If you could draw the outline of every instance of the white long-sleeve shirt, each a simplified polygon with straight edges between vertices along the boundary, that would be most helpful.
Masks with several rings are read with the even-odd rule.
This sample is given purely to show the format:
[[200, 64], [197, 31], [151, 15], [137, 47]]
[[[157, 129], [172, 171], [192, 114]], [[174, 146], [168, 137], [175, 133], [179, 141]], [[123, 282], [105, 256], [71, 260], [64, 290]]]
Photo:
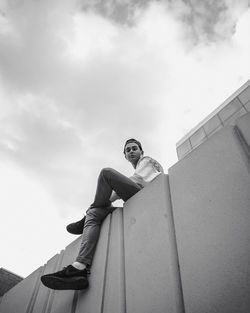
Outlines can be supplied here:
[[[135, 173], [129, 178], [134, 182], [142, 187], [144, 187], [152, 181], [159, 175], [164, 172], [163, 168], [162, 167], [157, 161], [152, 158], [148, 156], [142, 156], [139, 160], [137, 164], [135, 169]], [[109, 198], [112, 202], [120, 198], [119, 197], [113, 190], [111, 197]]]
[[157, 161], [152, 158], [148, 156], [142, 156], [139, 160], [136, 166], [134, 175], [129, 178], [134, 181], [136, 183], [144, 187], [158, 176], [159, 174], [164, 173], [164, 171], [162, 167]]

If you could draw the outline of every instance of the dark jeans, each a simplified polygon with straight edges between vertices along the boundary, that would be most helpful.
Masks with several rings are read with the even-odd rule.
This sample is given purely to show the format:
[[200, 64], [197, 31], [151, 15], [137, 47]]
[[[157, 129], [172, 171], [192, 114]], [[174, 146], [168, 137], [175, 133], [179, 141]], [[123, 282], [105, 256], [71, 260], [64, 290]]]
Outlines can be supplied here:
[[95, 198], [89, 209], [87, 210], [86, 214], [86, 218], [83, 231], [81, 244], [78, 256], [77, 255], [76, 261], [87, 265], [91, 265], [92, 261], [95, 251], [96, 245], [98, 241], [100, 232], [100, 227], [103, 221], [108, 214], [114, 211], [115, 207], [111, 206], [110, 197], [113, 189], [122, 200], [126, 201], [143, 188], [124, 175], [111, 168], [104, 168], [100, 173], [98, 180]]

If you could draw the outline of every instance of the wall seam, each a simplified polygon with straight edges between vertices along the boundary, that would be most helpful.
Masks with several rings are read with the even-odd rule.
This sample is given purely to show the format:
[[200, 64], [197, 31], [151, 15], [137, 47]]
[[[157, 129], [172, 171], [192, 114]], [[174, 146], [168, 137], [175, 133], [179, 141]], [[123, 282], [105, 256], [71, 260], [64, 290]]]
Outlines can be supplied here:
[[241, 145], [249, 160], [250, 158], [250, 148], [247, 143], [245, 139], [243, 134], [242, 134], [240, 130], [237, 126], [237, 124], [234, 128], [237, 138], [238, 138]]
[[[45, 313], [47, 308], [50, 296], [51, 290], [49, 289], [47, 290], [46, 291], [46, 297], [45, 295], [46, 300], [44, 301], [43, 310], [42, 308], [42, 313]], [[48, 311], [47, 313], [49, 313]]]
[[224, 127], [225, 126], [223, 122], [218, 113], [219, 113], [219, 112], [216, 114], [221, 123], [222, 126]]
[[121, 313], [125, 313], [127, 312], [126, 301], [126, 280], [125, 261], [125, 245], [124, 226], [124, 208], [121, 208], [120, 231], [120, 236], [121, 244], [120, 242], [121, 260], [121, 265], [122, 277], [121, 282], [122, 286], [121, 287], [123, 303], [122, 304]]
[[[48, 300], [46, 304], [45, 311], [42, 313], [50, 313], [52, 308], [53, 302], [54, 300], [55, 290], [49, 290], [49, 295]], [[54, 271], [55, 270], [61, 267], [63, 258], [65, 251], [66, 250], [62, 250], [54, 267]]]
[[105, 264], [104, 273], [103, 287], [102, 296], [101, 308], [100, 312], [103, 313], [104, 308], [105, 294], [106, 287], [107, 273], [108, 262], [109, 256], [111, 232], [112, 218], [112, 214], [111, 212], [110, 217], [108, 233], [107, 248]]
[[242, 105], [246, 111], [247, 113], [248, 111], [245, 105], [242, 103]]
[[[50, 296], [52, 290], [48, 288], [47, 287], [46, 293], [46, 297], [45, 295], [46, 301], [44, 301], [43, 310], [42, 308], [42, 313], [46, 313], [46, 309], [47, 309]], [[56, 270], [56, 266], [58, 262], [58, 258], [57, 261], [54, 266], [53, 269], [54, 272]], [[48, 264], [47, 262], [46, 266]], [[47, 313], [49, 313], [48, 311]], [[59, 256], [58, 257], [59, 259]], [[46, 270], [46, 267], [45, 268]]]
[[178, 290], [177, 291], [178, 293], [176, 301], [177, 311], [179, 313], [185, 313], [184, 295], [183, 292], [181, 276], [180, 267], [180, 266], [177, 243], [175, 226], [174, 219], [173, 210], [173, 206], [171, 194], [171, 189], [169, 175], [166, 175], [165, 182], [166, 186], [169, 191], [169, 202], [170, 206], [169, 227], [170, 227], [169, 231], [172, 235], [173, 247], [174, 251], [173, 252], [175, 259], [175, 263], [177, 263], [177, 266], [175, 270], [175, 274], [177, 275], [177, 286]]
[[26, 313], [32, 313], [33, 311], [34, 305], [36, 300], [40, 285], [40, 278], [43, 273], [44, 273], [45, 267], [44, 265], [43, 267], [41, 267], [38, 275], [37, 276], [35, 286], [31, 297], [27, 308]]
[[206, 141], [208, 138], [208, 136], [205, 130], [204, 126], [203, 124], [201, 128], [203, 129], [203, 132], [204, 130]]
[[75, 313], [78, 300], [79, 291], [77, 289], [74, 293], [73, 300], [72, 299], [71, 313]]
[[238, 100], [242, 105], [244, 108], [244, 105], [242, 101], [240, 100], [239, 95], [234, 99], [238, 99]]

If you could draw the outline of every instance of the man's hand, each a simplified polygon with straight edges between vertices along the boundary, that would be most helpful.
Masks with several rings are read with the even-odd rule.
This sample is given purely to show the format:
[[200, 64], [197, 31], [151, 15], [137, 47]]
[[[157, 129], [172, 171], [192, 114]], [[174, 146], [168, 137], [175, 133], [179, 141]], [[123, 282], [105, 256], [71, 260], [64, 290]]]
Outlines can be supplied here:
[[112, 202], [116, 201], [117, 200], [121, 198], [119, 197], [113, 190], [109, 200]]

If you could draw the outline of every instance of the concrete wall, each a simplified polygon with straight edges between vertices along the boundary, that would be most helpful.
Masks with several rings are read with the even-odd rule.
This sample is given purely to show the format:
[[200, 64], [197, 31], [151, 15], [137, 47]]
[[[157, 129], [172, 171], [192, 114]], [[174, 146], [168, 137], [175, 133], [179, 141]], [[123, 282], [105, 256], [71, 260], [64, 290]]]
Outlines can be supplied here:
[[250, 79], [234, 93], [215, 110], [207, 117], [195, 127], [179, 141], [176, 145], [178, 158], [181, 159], [187, 155], [194, 149], [200, 145], [226, 125], [235, 125], [236, 120], [241, 116], [245, 114], [250, 111]]
[[58, 254], [51, 258], [46, 265], [38, 269], [4, 295], [0, 304], [0, 313], [141, 313], [249, 313], [250, 303], [250, 191], [250, 113], [238, 119], [235, 126], [226, 126], [212, 136], [183, 159], [169, 169], [169, 175], [162, 175], [128, 201], [123, 208], [116, 209], [103, 223], [90, 278], [90, 288], [82, 291], [56, 291], [50, 290], [40, 284], [40, 276], [44, 273], [53, 272], [72, 262], [77, 254], [80, 242], [80, 237]]
[[0, 268], [0, 297], [9, 290], [22, 280], [23, 280], [23, 278], [3, 268]]
[[40, 268], [11, 290], [3, 297], [0, 307], [0, 313], [69, 313], [78, 313], [82, 312], [89, 313], [122, 313], [129, 312], [184, 313], [176, 253], [177, 252], [173, 230], [173, 224], [168, 179], [167, 175], [160, 175], [152, 184], [138, 193], [125, 204], [124, 208], [119, 208], [106, 218], [102, 226], [100, 239], [97, 248], [89, 279], [90, 283], [89, 289], [77, 292], [71, 291], [57, 291], [49, 290], [40, 283], [40, 276], [44, 273], [53, 272], [72, 262], [77, 254], [80, 242], [80, 237], [58, 254], [48, 261], [46, 265]]
[[[209, 139], [190, 154], [172, 167], [169, 171], [171, 193], [178, 250], [185, 307], [187, 313], [213, 312], [228, 313], [247, 313], [250, 309], [250, 251], [249, 247], [250, 237], [250, 168], [249, 159], [236, 128], [228, 126]], [[243, 135], [247, 133], [249, 141], [250, 121], [249, 114], [238, 120]]]
[[157, 313], [184, 312], [180, 287], [180, 280], [176, 252], [177, 253], [173, 228], [172, 212], [168, 178], [163, 176], [143, 190], [135, 198], [128, 202], [128, 206], [124, 210], [124, 227], [125, 249], [125, 268], [126, 290], [127, 312], [152, 312]]

